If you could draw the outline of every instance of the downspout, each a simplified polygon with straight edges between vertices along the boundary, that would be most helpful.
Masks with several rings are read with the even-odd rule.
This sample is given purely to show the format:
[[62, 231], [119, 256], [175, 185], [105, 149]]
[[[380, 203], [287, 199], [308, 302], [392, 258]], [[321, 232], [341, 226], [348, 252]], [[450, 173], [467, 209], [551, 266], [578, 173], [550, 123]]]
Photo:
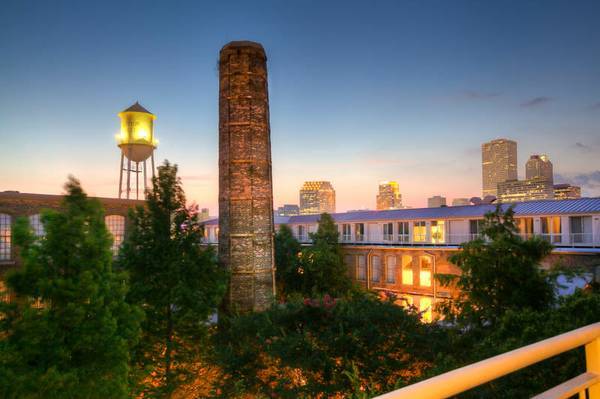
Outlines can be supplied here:
[[366, 277], [367, 281], [366, 282], [367, 286], [367, 290], [370, 290], [371, 272], [371, 261], [372, 249], [369, 249], [366, 256]]

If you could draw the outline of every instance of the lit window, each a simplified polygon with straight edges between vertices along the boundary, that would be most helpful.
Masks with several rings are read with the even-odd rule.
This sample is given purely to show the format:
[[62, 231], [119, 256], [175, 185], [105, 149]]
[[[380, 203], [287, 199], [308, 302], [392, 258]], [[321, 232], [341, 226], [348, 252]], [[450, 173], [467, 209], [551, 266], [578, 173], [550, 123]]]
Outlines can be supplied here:
[[394, 256], [387, 256], [386, 259], [386, 279], [387, 283], [395, 283], [396, 279], [396, 257]]
[[355, 226], [355, 241], [363, 241], [364, 239], [364, 224], [362, 223], [356, 223]]
[[366, 280], [366, 265], [365, 256], [363, 255], [358, 255], [357, 258], [357, 264], [358, 262], [357, 269], [357, 276], [358, 280]]
[[425, 242], [426, 240], [426, 223], [425, 221], [422, 221], [418, 222], [414, 222], [413, 227], [413, 242]]
[[120, 247], [124, 239], [125, 227], [125, 218], [120, 215], [109, 215], [105, 217], [105, 223], [109, 232], [113, 238], [113, 243], [111, 249], [114, 255], [117, 255]]
[[432, 299], [429, 297], [421, 297], [419, 303], [419, 312], [421, 312], [421, 316], [424, 322], [431, 322], [432, 320]]
[[371, 281], [376, 282], [380, 282], [381, 280], [381, 258], [378, 256], [373, 256], [372, 259], [372, 264]]
[[524, 238], [529, 238], [532, 234], [533, 236], [533, 218], [518, 218], [517, 220], [516, 218], [517, 225], [519, 232]]
[[37, 237], [41, 237], [45, 236], [45, 230], [43, 224], [41, 220], [41, 215], [39, 214], [36, 214], [29, 216], [29, 222], [35, 236]]
[[413, 285], [413, 264], [412, 257], [407, 255], [402, 255], [402, 284], [409, 285]]
[[12, 239], [11, 228], [11, 216], [7, 214], [0, 214], [0, 260], [10, 260], [11, 258]]
[[428, 256], [420, 256], [420, 275], [419, 273], [420, 280], [420, 285], [427, 287], [431, 286], [432, 269], [431, 266], [431, 258]]
[[408, 222], [398, 222], [397, 226], [398, 228], [398, 242], [405, 243], [409, 242], [409, 226]]
[[431, 224], [431, 239], [433, 243], [444, 243], [445, 241], [445, 233], [444, 228], [445, 224], [444, 221], [432, 221]]
[[561, 223], [561, 217], [541, 217], [541, 223], [542, 237], [546, 239], [552, 243], [560, 243], [562, 238]]

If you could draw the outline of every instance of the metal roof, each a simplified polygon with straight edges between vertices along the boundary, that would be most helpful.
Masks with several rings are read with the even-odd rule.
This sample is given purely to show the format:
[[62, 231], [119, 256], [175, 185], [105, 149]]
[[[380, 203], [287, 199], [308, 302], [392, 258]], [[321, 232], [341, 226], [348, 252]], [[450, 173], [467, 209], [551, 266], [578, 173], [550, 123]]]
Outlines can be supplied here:
[[[398, 220], [448, 219], [453, 219], [471, 217], [482, 217], [488, 212], [495, 210], [496, 205], [492, 204], [454, 206], [434, 208], [421, 208], [375, 211], [358, 211], [332, 214], [333, 219], [337, 222], [364, 221]], [[540, 200], [501, 205], [504, 211], [513, 205], [516, 215], [523, 216], [600, 213], [600, 197], [560, 200]], [[316, 214], [275, 218], [275, 224], [292, 224], [315, 223], [319, 220], [320, 215]], [[207, 226], [218, 224], [218, 218], [206, 222]]]

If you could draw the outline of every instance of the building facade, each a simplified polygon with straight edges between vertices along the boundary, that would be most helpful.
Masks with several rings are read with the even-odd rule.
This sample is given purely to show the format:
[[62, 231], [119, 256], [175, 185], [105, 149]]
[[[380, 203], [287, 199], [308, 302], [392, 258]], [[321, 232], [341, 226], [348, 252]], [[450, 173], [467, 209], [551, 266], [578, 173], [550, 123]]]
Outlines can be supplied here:
[[431, 197], [427, 199], [428, 208], [435, 208], [439, 207], [446, 206], [446, 198], [442, 196], [438, 195]]
[[335, 191], [331, 183], [327, 181], [306, 181], [300, 189], [299, 197], [300, 207], [300, 215], [306, 215], [328, 213], [335, 213]]
[[535, 154], [530, 156], [529, 160], [526, 163], [526, 180], [541, 179], [553, 182], [553, 167], [552, 163], [549, 159], [546, 154], [540, 155]]
[[506, 139], [498, 139], [482, 144], [482, 196], [498, 196], [498, 183], [518, 179], [517, 166], [517, 142]]
[[452, 202], [452, 206], [463, 206], [472, 205], [472, 204], [469, 198], [454, 198]]
[[298, 205], [292, 204], [284, 204], [283, 206], [279, 207], [278, 207], [276, 212], [277, 216], [295, 216], [300, 215], [300, 209]]
[[402, 197], [399, 191], [399, 186], [397, 182], [393, 181], [384, 181], [379, 183], [379, 189], [378, 194], [376, 198], [376, 210], [401, 209], [402, 207]]
[[581, 198], [581, 189], [579, 186], [575, 186], [570, 184], [555, 184], [554, 187], [554, 197], [556, 200], [571, 199], [576, 199]]
[[243, 312], [264, 310], [270, 305], [275, 293], [275, 282], [273, 252], [274, 225], [268, 87], [266, 55], [262, 45], [253, 42], [241, 41], [228, 43], [220, 50], [219, 73], [219, 218], [220, 222], [219, 239], [219, 262], [230, 271], [229, 289], [225, 301], [226, 309]]
[[498, 193], [497, 197], [498, 201], [504, 203], [528, 201], [550, 199], [554, 199], [554, 187], [551, 181], [541, 178], [533, 178], [535, 179], [509, 181], [498, 183]]

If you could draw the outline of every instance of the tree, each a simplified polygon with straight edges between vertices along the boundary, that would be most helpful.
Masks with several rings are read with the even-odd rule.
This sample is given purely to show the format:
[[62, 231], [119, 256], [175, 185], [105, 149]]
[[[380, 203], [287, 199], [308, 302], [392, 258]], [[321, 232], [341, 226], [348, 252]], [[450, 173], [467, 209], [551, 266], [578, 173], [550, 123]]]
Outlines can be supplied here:
[[281, 224], [275, 236], [275, 260], [276, 270], [277, 288], [278, 294], [285, 296], [285, 294], [299, 291], [301, 286], [299, 278], [299, 258], [301, 254], [301, 246], [294, 236], [290, 227], [284, 224]]
[[496, 210], [485, 215], [482, 233], [482, 237], [461, 245], [462, 250], [451, 257], [450, 261], [461, 269], [461, 275], [437, 275], [440, 282], [446, 285], [455, 283], [460, 292], [456, 299], [448, 303], [442, 310], [448, 318], [469, 324], [481, 326], [491, 326], [509, 310], [530, 309], [534, 311], [546, 310], [554, 301], [554, 286], [540, 266], [541, 260], [550, 253], [552, 246], [546, 241], [536, 236], [525, 240], [520, 237], [514, 220], [514, 211], [509, 207], [505, 212], [498, 205]]
[[67, 192], [60, 211], [46, 211], [41, 215], [46, 233], [43, 238], [34, 237], [27, 219], [18, 219], [13, 234], [24, 265], [8, 275], [6, 280], [8, 287], [17, 295], [17, 300], [10, 304], [2, 303], [0, 334], [3, 338], [0, 342], [0, 396], [7, 398], [63, 398], [128, 398], [129, 350], [137, 341], [142, 313], [137, 306], [126, 303], [125, 298], [128, 288], [126, 275], [112, 270], [111, 237], [105, 226], [103, 211], [97, 201], [89, 200], [77, 180], [71, 177], [65, 187]]
[[153, 179], [153, 190], [147, 194], [146, 207], [138, 207], [131, 215], [131, 232], [126, 240], [120, 253], [119, 264], [131, 275], [131, 290], [127, 300], [143, 307], [146, 317], [142, 327], [142, 337], [135, 353], [135, 361], [140, 374], [140, 388], [147, 395], [168, 396], [190, 376], [192, 370], [189, 366], [198, 360], [201, 352], [201, 341], [206, 335], [209, 316], [214, 313], [224, 294], [226, 286], [226, 273], [217, 264], [215, 254], [211, 247], [203, 248], [200, 243], [204, 231], [198, 220], [197, 207], [186, 207], [185, 195], [177, 174], [177, 166], [166, 162], [158, 168], [158, 176]]

